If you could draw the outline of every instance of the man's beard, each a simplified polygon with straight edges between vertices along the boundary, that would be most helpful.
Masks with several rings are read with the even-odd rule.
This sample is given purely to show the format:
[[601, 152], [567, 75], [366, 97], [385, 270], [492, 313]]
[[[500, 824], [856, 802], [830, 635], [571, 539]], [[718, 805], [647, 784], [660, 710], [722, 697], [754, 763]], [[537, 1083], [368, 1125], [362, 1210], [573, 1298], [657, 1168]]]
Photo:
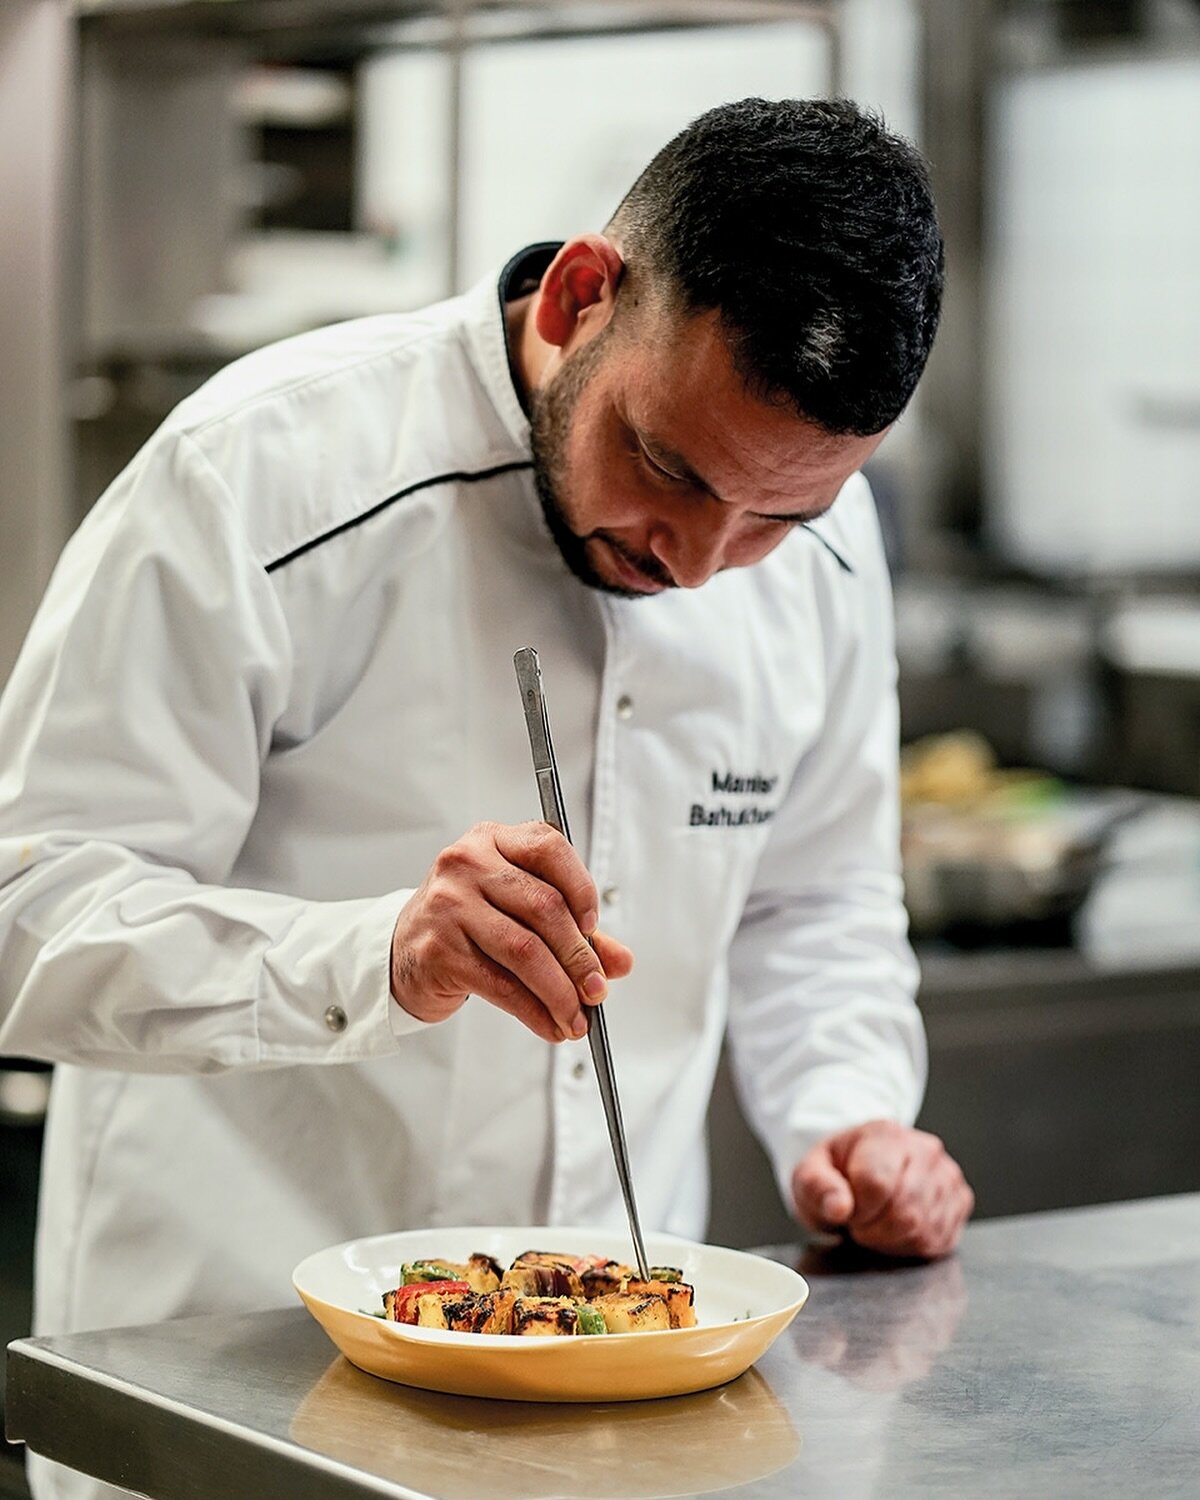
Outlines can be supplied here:
[[564, 478], [567, 446], [577, 402], [599, 364], [613, 326], [609, 325], [565, 361], [558, 374], [545, 386], [532, 393], [531, 444], [534, 480], [547, 528], [568, 569], [581, 582], [593, 589], [629, 599], [648, 597], [649, 592], [627, 588], [605, 577], [591, 563], [586, 546], [593, 535], [600, 537], [630, 565], [663, 587], [673, 587], [673, 581], [656, 559], [642, 557], [632, 552], [617, 538], [601, 531], [582, 537], [572, 529], [560, 493]]

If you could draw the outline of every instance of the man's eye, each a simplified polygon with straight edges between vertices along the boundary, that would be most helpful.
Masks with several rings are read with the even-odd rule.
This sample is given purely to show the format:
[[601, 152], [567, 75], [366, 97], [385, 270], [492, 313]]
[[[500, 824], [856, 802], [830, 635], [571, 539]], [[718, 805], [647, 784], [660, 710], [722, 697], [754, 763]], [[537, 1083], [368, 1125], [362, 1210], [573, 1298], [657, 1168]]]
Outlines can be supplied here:
[[654, 477], [676, 485], [688, 482], [680, 476], [668, 470], [657, 462], [653, 458], [644, 448], [639, 445], [638, 452], [642, 462]]

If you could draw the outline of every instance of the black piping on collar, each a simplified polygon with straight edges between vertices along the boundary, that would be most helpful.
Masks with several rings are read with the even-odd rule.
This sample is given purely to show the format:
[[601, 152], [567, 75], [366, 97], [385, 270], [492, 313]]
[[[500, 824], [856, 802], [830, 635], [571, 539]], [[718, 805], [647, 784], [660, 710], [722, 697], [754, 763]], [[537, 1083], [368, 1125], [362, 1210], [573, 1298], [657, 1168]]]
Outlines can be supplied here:
[[[532, 415], [521, 384], [516, 377], [512, 347], [510, 343], [506, 309], [509, 302], [529, 293], [535, 287], [561, 247], [563, 241], [551, 241], [532, 244], [514, 254], [503, 268], [498, 281], [498, 300], [506, 354], [512, 383], [524, 415], [529, 419]], [[523, 275], [524, 282], [534, 283], [532, 288], [518, 282], [518, 277]]]
[[831, 554], [843, 571], [853, 576], [855, 569], [842, 553], [829, 542], [815, 527], [812, 523], [800, 523], [800, 527], [811, 535]]
[[532, 468], [531, 460], [518, 460], [507, 462], [476, 472], [454, 471], [433, 476], [416, 482], [389, 496], [358, 515], [350, 518], [325, 532], [305, 542], [265, 565], [265, 571], [269, 573], [288, 564], [326, 542], [370, 520], [392, 505], [420, 491], [444, 484], [481, 482], [508, 473]]

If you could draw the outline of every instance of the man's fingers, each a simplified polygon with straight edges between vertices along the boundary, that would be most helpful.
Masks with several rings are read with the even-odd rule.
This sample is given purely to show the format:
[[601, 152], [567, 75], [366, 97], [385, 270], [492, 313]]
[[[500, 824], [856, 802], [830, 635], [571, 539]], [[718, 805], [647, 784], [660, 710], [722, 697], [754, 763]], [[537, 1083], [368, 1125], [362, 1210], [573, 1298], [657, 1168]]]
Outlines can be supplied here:
[[481, 822], [439, 853], [421, 885], [401, 911], [393, 930], [391, 976], [393, 997], [409, 1013], [431, 1023], [447, 1018], [473, 993], [520, 1017], [530, 1029], [549, 1040], [582, 1038], [587, 1029], [583, 1005], [604, 1000], [610, 978], [630, 972], [633, 955], [614, 939], [587, 940], [598, 922], [596, 889], [578, 854], [562, 836], [543, 822], [512, 826]]
[[899, 1255], [913, 1255], [922, 1253], [922, 1247], [940, 1210], [940, 1205], [923, 1187], [910, 1160], [896, 1185], [895, 1190], [881, 1211], [869, 1220], [861, 1220], [856, 1216], [849, 1227], [852, 1238], [867, 1247]]
[[846, 1160], [845, 1174], [855, 1198], [855, 1209], [852, 1228], [867, 1227], [886, 1212], [908, 1165], [910, 1150], [905, 1132], [873, 1133], [864, 1132], [851, 1148]]
[[938, 1248], [931, 1253], [939, 1255], [949, 1254], [957, 1245], [974, 1209], [975, 1201], [974, 1193], [955, 1164], [955, 1171], [958, 1181], [952, 1188], [943, 1207], [939, 1227]]
[[866, 1247], [898, 1255], [935, 1258], [949, 1253], [957, 1243], [975, 1201], [959, 1167], [936, 1139], [913, 1131], [913, 1152], [884, 1209], [870, 1219], [855, 1219], [849, 1226], [853, 1238]]
[[598, 900], [595, 886], [579, 854], [562, 835], [545, 823], [531, 822], [518, 825], [487, 825], [498, 851], [504, 859], [536, 876], [561, 894], [576, 925], [584, 936], [590, 935], [598, 923]]
[[816, 1231], [827, 1231], [838, 1228], [851, 1218], [855, 1205], [850, 1184], [834, 1165], [827, 1143], [820, 1143], [806, 1154], [793, 1174], [793, 1192], [799, 1217], [806, 1226]]
[[564, 1039], [563, 1034], [543, 1004], [508, 971], [496, 964], [473, 943], [473, 976], [470, 992], [512, 1016], [545, 1041], [556, 1044]]
[[[974, 1196], [959, 1167], [936, 1136], [886, 1120], [874, 1120], [834, 1135], [812, 1148], [793, 1173], [793, 1190], [800, 1219], [812, 1228], [843, 1227], [853, 1240], [869, 1249], [896, 1255], [935, 1258], [952, 1252], [974, 1207]], [[821, 1199], [838, 1179], [845, 1184], [849, 1210], [841, 1219], [822, 1211]]]
[[473, 919], [468, 935], [476, 947], [501, 970], [505, 971], [542, 1004], [563, 1038], [577, 1038], [585, 1035], [586, 1027], [578, 992], [554, 955], [537, 934], [493, 907], [485, 906]]
[[486, 899], [496, 908], [539, 936], [578, 991], [580, 999], [596, 1003], [603, 999], [608, 991], [603, 964], [581, 931], [562, 894], [555, 887], [517, 867], [507, 866], [486, 877], [481, 888]]

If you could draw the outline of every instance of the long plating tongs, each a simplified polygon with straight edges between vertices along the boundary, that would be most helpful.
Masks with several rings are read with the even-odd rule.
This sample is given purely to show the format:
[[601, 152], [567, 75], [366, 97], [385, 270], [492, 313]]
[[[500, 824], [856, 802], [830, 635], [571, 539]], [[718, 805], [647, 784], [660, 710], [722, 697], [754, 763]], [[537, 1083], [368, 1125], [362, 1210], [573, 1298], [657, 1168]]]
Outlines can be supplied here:
[[[514, 663], [520, 688], [544, 820], [572, 842], [554, 753], [537, 652], [532, 648], [523, 648], [515, 653]], [[609, 1043], [603, 1005], [583, 1006], [588, 1025], [588, 1040], [597, 1077], [618, 1176], [628, 1216], [639, 1276], [648, 1281], [649, 1271], [637, 1210], [613, 1064]]]

